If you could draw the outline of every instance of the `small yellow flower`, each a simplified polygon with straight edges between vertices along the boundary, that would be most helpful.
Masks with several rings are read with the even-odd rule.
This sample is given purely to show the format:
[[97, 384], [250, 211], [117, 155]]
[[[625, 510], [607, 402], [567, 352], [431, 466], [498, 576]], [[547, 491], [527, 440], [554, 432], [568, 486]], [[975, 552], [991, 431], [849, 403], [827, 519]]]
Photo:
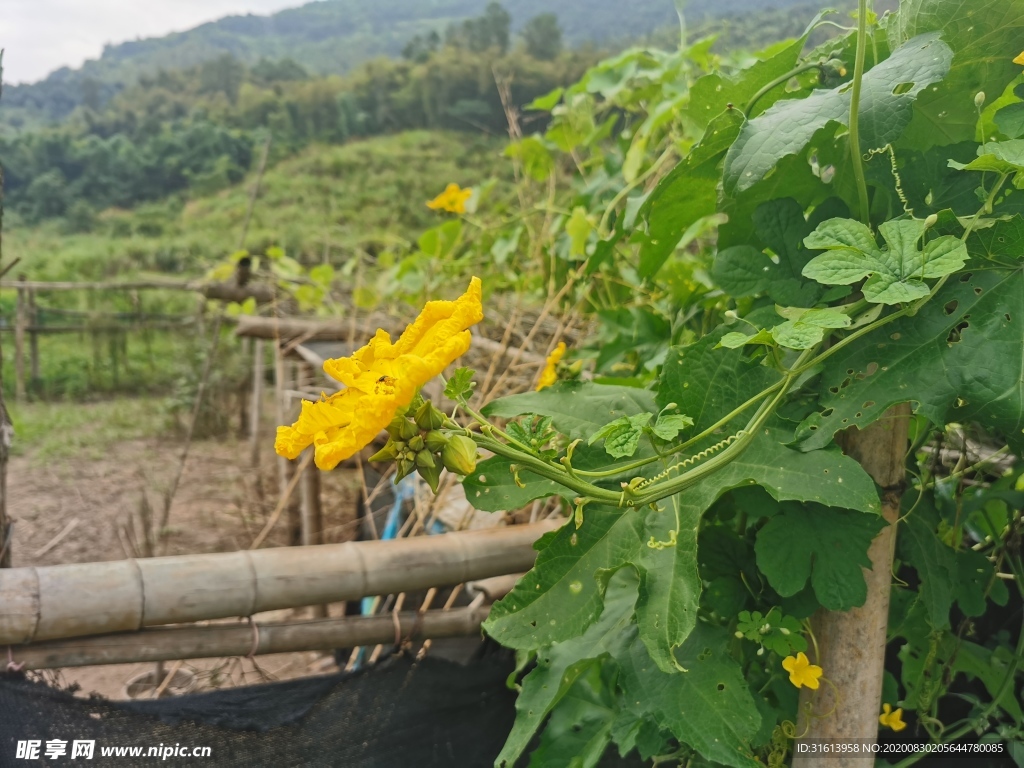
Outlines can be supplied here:
[[457, 183], [449, 183], [445, 190], [432, 200], [426, 203], [428, 207], [434, 210], [441, 210], [461, 214], [466, 212], [466, 203], [472, 195], [473, 191], [471, 188], [461, 189]]
[[788, 672], [791, 683], [798, 688], [805, 686], [812, 690], [817, 690], [819, 686], [819, 678], [823, 672], [822, 668], [816, 665], [810, 664], [809, 660], [804, 652], [800, 652], [795, 656], [787, 656], [782, 663], [783, 668]]
[[540, 376], [535, 390], [538, 391], [557, 382], [557, 366], [564, 355], [566, 350], [566, 345], [564, 341], [559, 343], [546, 360], [545, 366]]
[[892, 709], [890, 704], [885, 703], [883, 706], [883, 713], [879, 717], [879, 721], [881, 725], [891, 728], [894, 732], [899, 732], [908, 726], [902, 719], [902, 708]]
[[320, 469], [330, 470], [369, 444], [391, 421], [397, 413], [403, 412], [423, 384], [440, 374], [448, 365], [467, 351], [472, 340], [468, 328], [483, 319], [481, 281], [474, 277], [465, 293], [456, 301], [430, 301], [394, 344], [386, 332], [380, 329], [370, 342], [349, 357], [324, 361], [324, 371], [347, 387], [332, 396], [322, 395], [318, 402], [303, 402], [300, 416], [292, 426], [279, 426], [274, 448], [278, 454], [293, 460], [311, 445], [315, 446], [315, 463]]
[[1024, 50], [1019, 55], [1012, 60], [1013, 63], [1020, 65], [1024, 65]]

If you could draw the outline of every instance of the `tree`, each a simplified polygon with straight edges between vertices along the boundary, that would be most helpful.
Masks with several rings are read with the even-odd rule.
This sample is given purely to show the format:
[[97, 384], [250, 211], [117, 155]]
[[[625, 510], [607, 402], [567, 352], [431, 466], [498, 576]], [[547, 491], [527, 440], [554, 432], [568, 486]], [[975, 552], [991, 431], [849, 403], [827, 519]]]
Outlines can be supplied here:
[[529, 55], [540, 60], [551, 60], [557, 57], [562, 48], [562, 32], [558, 24], [557, 18], [554, 13], [543, 13], [531, 18], [523, 28], [522, 35]]

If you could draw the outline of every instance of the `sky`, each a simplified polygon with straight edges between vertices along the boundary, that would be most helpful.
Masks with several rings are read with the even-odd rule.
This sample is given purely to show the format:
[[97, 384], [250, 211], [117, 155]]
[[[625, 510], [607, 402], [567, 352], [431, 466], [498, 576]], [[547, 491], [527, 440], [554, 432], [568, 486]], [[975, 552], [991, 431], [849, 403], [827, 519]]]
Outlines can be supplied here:
[[51, 72], [63, 66], [79, 67], [85, 60], [99, 57], [105, 44], [161, 35], [183, 30], [233, 14], [264, 14], [304, 4], [304, 0], [0, 0], [0, 48], [5, 48], [3, 81], [11, 83], [33, 82], [44, 78]]

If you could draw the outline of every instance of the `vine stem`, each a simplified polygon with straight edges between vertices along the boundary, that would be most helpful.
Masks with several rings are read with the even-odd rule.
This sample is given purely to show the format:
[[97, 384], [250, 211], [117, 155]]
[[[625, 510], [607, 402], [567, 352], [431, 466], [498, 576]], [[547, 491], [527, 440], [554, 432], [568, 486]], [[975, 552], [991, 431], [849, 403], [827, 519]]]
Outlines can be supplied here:
[[859, 130], [859, 110], [866, 55], [867, 33], [868, 0], [858, 0], [858, 27], [855, 66], [851, 98], [849, 124], [851, 157], [858, 195], [861, 219], [866, 224], [870, 225], [870, 215], [867, 189], [862, 157]]

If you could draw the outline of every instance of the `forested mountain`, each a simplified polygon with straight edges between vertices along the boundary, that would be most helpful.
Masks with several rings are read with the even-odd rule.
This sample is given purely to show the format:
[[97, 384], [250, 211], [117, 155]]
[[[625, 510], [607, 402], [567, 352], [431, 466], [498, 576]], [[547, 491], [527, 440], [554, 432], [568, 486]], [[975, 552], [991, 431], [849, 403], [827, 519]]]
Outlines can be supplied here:
[[[76, 70], [62, 68], [39, 83], [6, 87], [0, 122], [15, 129], [60, 120], [82, 105], [97, 108], [140, 76], [188, 68], [227, 54], [246, 64], [289, 57], [313, 74], [341, 74], [374, 57], [399, 55], [411, 39], [433, 33], [440, 37], [459, 30], [464, 20], [484, 14], [489, 0], [323, 0], [268, 16], [231, 16], [177, 34], [107, 46], [101, 57]], [[629, 0], [629, 13], [624, 12], [622, 0], [561, 0], [556, 5], [547, 0], [519, 0], [508, 4], [512, 34], [520, 33], [539, 14], [554, 13], [569, 45], [633, 39], [677, 22], [673, 0]], [[757, 11], [789, 7], [795, 0], [691, 0], [684, 7], [688, 21], [695, 24], [711, 16], [736, 19]]]

